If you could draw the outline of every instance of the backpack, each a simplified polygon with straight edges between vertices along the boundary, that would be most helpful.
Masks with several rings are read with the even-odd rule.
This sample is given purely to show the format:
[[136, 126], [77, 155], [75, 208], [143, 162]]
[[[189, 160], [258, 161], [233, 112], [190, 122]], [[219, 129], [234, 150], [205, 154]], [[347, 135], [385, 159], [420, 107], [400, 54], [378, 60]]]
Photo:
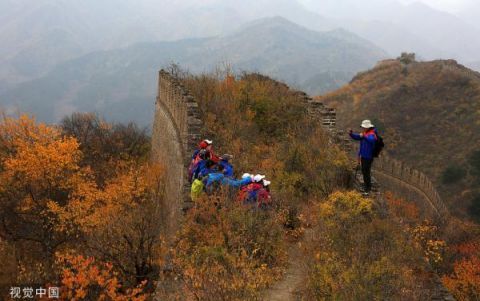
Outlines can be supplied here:
[[374, 146], [373, 153], [374, 158], [378, 158], [380, 154], [385, 146], [383, 139], [380, 135], [376, 134], [377, 138]]
[[195, 179], [191, 187], [191, 197], [193, 201], [194, 201], [199, 198], [202, 194], [204, 190], [204, 185], [202, 181], [198, 179]]

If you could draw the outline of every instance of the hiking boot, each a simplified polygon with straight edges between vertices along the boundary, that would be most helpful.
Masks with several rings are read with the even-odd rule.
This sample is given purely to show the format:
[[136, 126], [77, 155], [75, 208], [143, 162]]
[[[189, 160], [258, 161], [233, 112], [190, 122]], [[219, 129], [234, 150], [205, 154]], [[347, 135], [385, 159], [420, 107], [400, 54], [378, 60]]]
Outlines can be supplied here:
[[370, 194], [370, 192], [365, 191], [361, 194], [365, 197], [368, 197]]

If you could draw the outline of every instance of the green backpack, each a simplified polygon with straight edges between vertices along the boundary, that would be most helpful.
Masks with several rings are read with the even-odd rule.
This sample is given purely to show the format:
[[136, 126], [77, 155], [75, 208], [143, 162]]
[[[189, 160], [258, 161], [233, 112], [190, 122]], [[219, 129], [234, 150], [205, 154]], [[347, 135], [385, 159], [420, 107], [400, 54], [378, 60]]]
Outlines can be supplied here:
[[204, 185], [202, 181], [198, 179], [195, 179], [192, 184], [191, 189], [191, 199], [194, 201], [199, 198], [202, 194], [204, 190]]

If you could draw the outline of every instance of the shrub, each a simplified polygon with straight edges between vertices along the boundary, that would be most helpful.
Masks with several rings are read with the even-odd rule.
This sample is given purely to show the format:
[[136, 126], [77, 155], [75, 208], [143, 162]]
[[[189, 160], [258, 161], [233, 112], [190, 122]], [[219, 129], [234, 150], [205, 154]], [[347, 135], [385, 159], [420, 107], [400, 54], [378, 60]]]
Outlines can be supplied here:
[[421, 275], [425, 272], [423, 259], [409, 241], [405, 233], [401, 227], [391, 221], [379, 219], [375, 213], [372, 200], [364, 198], [356, 192], [336, 192], [320, 205], [318, 232], [318, 239], [312, 243], [310, 251], [310, 259], [306, 286], [303, 292], [304, 299], [311, 300], [426, 300], [425, 288], [428, 284], [428, 278], [422, 279]]
[[480, 195], [479, 195], [472, 199], [470, 206], [469, 207], [469, 212], [472, 217], [478, 222], [480, 222]]
[[448, 167], [447, 167], [442, 174], [441, 179], [442, 183], [445, 184], [449, 185], [457, 183], [463, 179], [466, 175], [466, 171], [464, 168], [457, 166], [453, 165]]
[[455, 263], [454, 270], [452, 274], [448, 276], [444, 276], [442, 280], [444, 284], [453, 294], [456, 300], [462, 301], [479, 300], [480, 298], [480, 259], [477, 257], [471, 257], [473, 258], [463, 259]]
[[469, 161], [471, 168], [471, 172], [472, 174], [480, 179], [480, 151], [476, 151], [470, 156]]
[[249, 209], [240, 204], [230, 202], [226, 196], [219, 196], [200, 198], [196, 207], [190, 210], [187, 214], [185, 222], [181, 229], [174, 253], [174, 263], [188, 295], [192, 295], [201, 300], [249, 300], [257, 298], [260, 290], [266, 287], [280, 277], [286, 257], [282, 228], [271, 216], [271, 212]]

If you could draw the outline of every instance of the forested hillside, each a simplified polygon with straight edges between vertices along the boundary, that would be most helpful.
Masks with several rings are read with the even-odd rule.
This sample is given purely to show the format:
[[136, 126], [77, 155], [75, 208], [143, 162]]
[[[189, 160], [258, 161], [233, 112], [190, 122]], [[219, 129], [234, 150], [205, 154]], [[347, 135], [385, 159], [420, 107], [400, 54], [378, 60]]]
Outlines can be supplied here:
[[[329, 136], [311, 116], [297, 94], [285, 85], [258, 74], [235, 76], [204, 75], [194, 76], [186, 74], [182, 81], [198, 102], [205, 126], [203, 135], [213, 140], [217, 154], [231, 153], [236, 178], [245, 173], [264, 173], [272, 183], [272, 206], [262, 209], [239, 202], [235, 191], [219, 189], [202, 195], [186, 214], [178, 233], [167, 240], [161, 234], [163, 187], [165, 173], [161, 162], [152, 165], [149, 160], [150, 139], [134, 125], [109, 124], [90, 114], [75, 114], [64, 119], [60, 126], [48, 126], [25, 116], [18, 118], [3, 118], [0, 124], [0, 218], [1, 286], [6, 289], [14, 285], [29, 283], [60, 287], [62, 298], [82, 300], [144, 300], [153, 295], [162, 300], [240, 300], [256, 300], [264, 298], [264, 291], [281, 279], [291, 258], [290, 250], [295, 243], [304, 246], [299, 256], [306, 268], [298, 267], [303, 279], [296, 292], [305, 299], [343, 300], [368, 300], [390, 298], [394, 300], [425, 300], [436, 292], [429, 266], [444, 276], [444, 282], [461, 296], [461, 285], [470, 280], [469, 275], [455, 274], [452, 264], [457, 258], [467, 265], [478, 259], [473, 226], [438, 227], [423, 219], [421, 213], [409, 203], [392, 197], [387, 198], [390, 211], [385, 213], [377, 200], [369, 199], [348, 190], [348, 157], [338, 146], [331, 144]], [[460, 254], [456, 249], [462, 243], [470, 243], [473, 247]], [[304, 237], [306, 232], [319, 234], [312, 238]], [[478, 293], [478, 285], [473, 284], [473, 293]]]
[[318, 98], [339, 110], [338, 121], [341, 127], [357, 129], [362, 119], [371, 118], [385, 136], [388, 153], [414, 167], [427, 173], [434, 181], [453, 211], [462, 215], [469, 214], [478, 220], [480, 203], [479, 193], [480, 147], [480, 74], [466, 68], [452, 61], [415, 62], [412, 57], [405, 55], [398, 60], [390, 60], [379, 63], [374, 69], [357, 75], [350, 84], [334, 92]]

